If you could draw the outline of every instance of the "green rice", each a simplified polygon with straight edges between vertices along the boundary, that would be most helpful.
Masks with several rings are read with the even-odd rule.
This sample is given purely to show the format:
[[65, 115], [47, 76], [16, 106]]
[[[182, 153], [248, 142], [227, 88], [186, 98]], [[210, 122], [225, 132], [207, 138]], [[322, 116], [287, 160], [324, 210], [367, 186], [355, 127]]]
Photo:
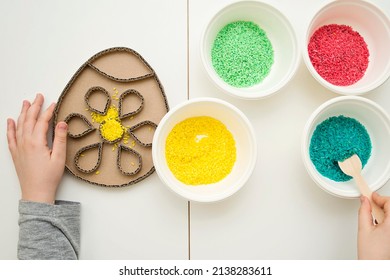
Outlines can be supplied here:
[[319, 124], [316, 128], [311, 138], [309, 150], [310, 158], [318, 172], [329, 179], [340, 182], [349, 180], [353, 177], [347, 175], [342, 172], [338, 164], [338, 161], [342, 161], [348, 158], [354, 154], [357, 154], [362, 162], [362, 166], [364, 167], [371, 155], [372, 146], [369, 134], [364, 126], [360, 122], [353, 118], [347, 117], [342, 115], [335, 117], [331, 117]]
[[252, 86], [261, 82], [269, 73], [274, 62], [274, 53], [272, 45], [265, 32], [256, 24], [252, 22], [242, 21], [238, 21], [227, 24], [220, 30], [213, 44], [211, 53], [212, 65], [217, 73], [226, 83], [239, 88]]

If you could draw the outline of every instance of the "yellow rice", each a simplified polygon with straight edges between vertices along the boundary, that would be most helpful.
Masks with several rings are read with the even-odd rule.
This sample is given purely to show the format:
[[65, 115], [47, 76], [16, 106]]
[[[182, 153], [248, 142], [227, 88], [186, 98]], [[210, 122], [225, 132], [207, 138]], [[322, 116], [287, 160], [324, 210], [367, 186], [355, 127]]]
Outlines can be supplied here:
[[166, 141], [165, 153], [168, 166], [176, 178], [180, 181], [188, 185], [198, 185], [215, 183], [226, 177], [231, 171], [236, 160], [236, 152], [235, 141], [231, 133], [222, 122], [211, 117], [203, 116], [187, 118], [176, 125], [169, 134]]
[[[110, 106], [105, 116], [91, 111], [91, 115], [93, 122], [101, 123], [100, 128], [100, 133], [102, 137], [108, 141], [112, 142], [118, 140], [122, 137], [125, 132], [125, 129], [121, 123], [119, 118], [119, 114], [117, 108], [114, 106]], [[128, 139], [127, 137], [126, 140]]]

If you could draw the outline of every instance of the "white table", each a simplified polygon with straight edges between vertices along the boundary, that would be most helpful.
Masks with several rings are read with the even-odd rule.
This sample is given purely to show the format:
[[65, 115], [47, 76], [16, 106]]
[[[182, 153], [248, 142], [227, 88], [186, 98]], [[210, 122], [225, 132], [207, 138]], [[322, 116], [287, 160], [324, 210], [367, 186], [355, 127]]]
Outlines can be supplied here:
[[[20, 194], [18, 182], [6, 144], [6, 117], [17, 118], [23, 98], [32, 100], [36, 92], [43, 92], [48, 102], [56, 101], [68, 81], [81, 64], [98, 51], [114, 46], [125, 46], [135, 49], [151, 64], [163, 84], [171, 107], [189, 98], [202, 97], [216, 97], [232, 103], [246, 114], [255, 128], [258, 145], [257, 165], [249, 181], [237, 194], [222, 202], [207, 204], [188, 202], [169, 191], [154, 174], [136, 185], [120, 189], [101, 188], [80, 181], [66, 173], [58, 195], [59, 199], [76, 200], [82, 202], [81, 259], [356, 259], [357, 212], [360, 201], [336, 198], [319, 189], [309, 177], [303, 165], [300, 152], [302, 131], [307, 119], [314, 109], [327, 100], [337, 96], [317, 83], [311, 76], [302, 60], [294, 79], [277, 94], [267, 99], [252, 101], [234, 99], [215, 87], [207, 77], [200, 60], [199, 48], [202, 31], [210, 18], [220, 9], [233, 1], [229, 0], [211, 1], [206, 0], [136, 1], [73, 1], [56, 3], [49, 1], [4, 1], [0, 3], [1, 42], [0, 46], [2, 93], [7, 100], [1, 103], [1, 161], [0, 176], [4, 181], [0, 189], [0, 259], [15, 259], [18, 234], [17, 207]], [[310, 17], [323, 5], [324, 1], [310, 1], [266, 0], [289, 18], [296, 31], [298, 38], [302, 38]], [[390, 79], [384, 85], [365, 96], [377, 102], [390, 112]], [[390, 14], [390, 3], [386, 0], [371, 1]], [[390, 182], [378, 192], [390, 196]]]
[[[8, 99], [1, 106], [1, 150], [2, 160], [0, 177], [4, 179], [0, 193], [0, 237], [0, 259], [9, 259], [16, 258], [16, 247], [18, 236], [17, 207], [20, 194], [18, 182], [6, 144], [6, 117], [17, 118], [23, 98], [32, 100], [37, 92], [45, 93], [47, 104], [57, 100], [64, 87], [82, 63], [99, 51], [113, 46], [124, 46], [132, 48], [141, 54], [150, 64], [156, 72], [163, 84], [171, 107], [187, 99], [186, 30], [187, 18], [186, 1], [51, 1], [4, 1], [0, 3], [1, 23], [1, 73], [3, 97]], [[166, 189], [155, 174], [136, 185], [120, 189], [103, 188], [87, 184], [66, 173], [57, 198], [82, 202], [81, 231], [81, 259], [188, 259], [187, 209], [188, 203]]]

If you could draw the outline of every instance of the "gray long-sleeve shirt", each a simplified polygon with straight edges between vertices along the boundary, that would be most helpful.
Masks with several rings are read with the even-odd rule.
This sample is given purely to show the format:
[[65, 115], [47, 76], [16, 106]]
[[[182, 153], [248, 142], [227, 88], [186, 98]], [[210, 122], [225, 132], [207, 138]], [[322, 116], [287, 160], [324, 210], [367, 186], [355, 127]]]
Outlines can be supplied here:
[[56, 201], [54, 205], [27, 201], [19, 201], [19, 228], [18, 259], [53, 259], [57, 260], [70, 259], [78, 259], [80, 244], [80, 203], [67, 201]]

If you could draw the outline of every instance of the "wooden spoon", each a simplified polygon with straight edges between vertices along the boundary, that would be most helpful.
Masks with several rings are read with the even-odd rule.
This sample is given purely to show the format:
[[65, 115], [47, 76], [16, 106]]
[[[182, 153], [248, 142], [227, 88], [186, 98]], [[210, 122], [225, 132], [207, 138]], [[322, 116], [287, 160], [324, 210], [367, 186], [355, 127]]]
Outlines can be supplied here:
[[384, 218], [384, 211], [377, 205], [372, 201], [372, 192], [361, 174], [362, 164], [360, 158], [355, 154], [343, 161], [338, 162], [340, 168], [345, 174], [353, 177], [360, 190], [360, 193], [368, 198], [371, 204], [372, 214], [374, 223], [378, 224], [383, 222]]

